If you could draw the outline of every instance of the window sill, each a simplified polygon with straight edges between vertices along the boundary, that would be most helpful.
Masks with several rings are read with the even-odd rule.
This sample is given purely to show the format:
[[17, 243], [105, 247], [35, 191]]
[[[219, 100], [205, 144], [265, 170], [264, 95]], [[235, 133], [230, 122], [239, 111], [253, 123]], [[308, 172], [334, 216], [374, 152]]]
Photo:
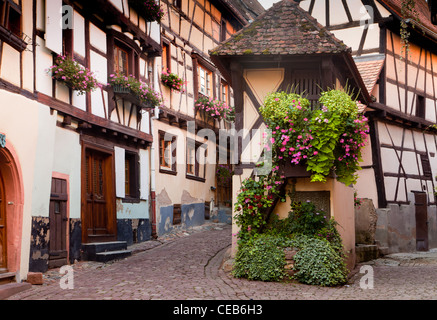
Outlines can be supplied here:
[[4, 27], [0, 25], [0, 40], [4, 41], [10, 45], [15, 49], [20, 52], [23, 52], [27, 47], [27, 43], [19, 37]]
[[137, 198], [127, 197], [122, 199], [122, 203], [140, 203], [140, 198]]
[[160, 168], [159, 171], [160, 173], [172, 175], [176, 176], [177, 175], [177, 171], [174, 171], [170, 169], [166, 169]]
[[206, 179], [204, 178], [198, 177], [193, 175], [187, 174], [186, 175], [186, 179], [194, 180], [200, 182], [205, 183]]

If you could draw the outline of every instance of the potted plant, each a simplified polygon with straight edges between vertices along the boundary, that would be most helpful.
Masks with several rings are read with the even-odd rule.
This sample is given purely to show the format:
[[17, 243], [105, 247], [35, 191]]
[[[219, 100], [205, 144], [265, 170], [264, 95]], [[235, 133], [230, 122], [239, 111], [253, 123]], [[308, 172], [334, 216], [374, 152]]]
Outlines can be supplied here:
[[157, 0], [129, 0], [128, 2], [130, 7], [134, 8], [141, 16], [145, 18], [145, 20], [149, 22], [156, 21], [160, 23], [163, 16], [164, 16], [164, 12], [160, 6], [156, 1]]
[[48, 72], [50, 72], [53, 79], [63, 82], [67, 86], [72, 89], [78, 91], [78, 94], [81, 95], [91, 91], [101, 86], [96, 79], [93, 74], [89, 69], [85, 68], [73, 59], [67, 56], [59, 55], [55, 60], [55, 64], [48, 69]]
[[134, 96], [138, 99], [140, 103], [144, 103], [151, 107], [159, 106], [162, 102], [162, 98], [160, 94], [151, 88], [145, 83], [136, 79], [134, 76], [130, 75], [129, 76], [112, 74], [110, 76], [110, 85], [113, 87], [114, 93], [123, 94], [130, 94]]
[[183, 80], [176, 75], [176, 74], [164, 71], [161, 75], [161, 80], [164, 85], [169, 88], [173, 90], [180, 91], [182, 90]]

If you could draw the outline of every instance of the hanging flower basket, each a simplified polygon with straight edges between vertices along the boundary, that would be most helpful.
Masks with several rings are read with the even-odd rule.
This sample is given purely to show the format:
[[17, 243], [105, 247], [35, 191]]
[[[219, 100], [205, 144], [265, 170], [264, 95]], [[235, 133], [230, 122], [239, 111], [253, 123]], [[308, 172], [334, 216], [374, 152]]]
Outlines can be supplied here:
[[72, 58], [65, 56], [58, 56], [55, 61], [55, 64], [48, 69], [48, 72], [51, 74], [52, 78], [63, 83], [70, 88], [77, 91], [79, 95], [85, 94], [86, 92], [90, 92], [95, 89], [101, 86], [96, 79], [93, 74], [89, 69], [85, 68]]
[[153, 107], [161, 105], [163, 100], [160, 94], [148, 86], [148, 84], [138, 80], [131, 75], [129, 76], [110, 74], [110, 85], [112, 86], [114, 93], [119, 94], [125, 94], [130, 95], [134, 97], [138, 100], [137, 104], [141, 104], [144, 107]]

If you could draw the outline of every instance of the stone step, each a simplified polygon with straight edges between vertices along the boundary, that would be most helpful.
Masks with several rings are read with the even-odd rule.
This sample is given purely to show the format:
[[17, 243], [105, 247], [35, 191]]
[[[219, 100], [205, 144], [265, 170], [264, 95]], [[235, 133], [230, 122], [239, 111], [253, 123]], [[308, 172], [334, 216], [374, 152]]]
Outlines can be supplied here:
[[95, 257], [95, 261], [100, 262], [106, 262], [114, 260], [118, 260], [123, 259], [129, 256], [131, 256], [132, 252], [131, 250], [119, 250], [115, 251], [109, 251], [97, 253]]
[[132, 254], [131, 250], [127, 250], [127, 241], [113, 241], [111, 242], [99, 242], [84, 244], [82, 246], [82, 259], [101, 262], [106, 262], [112, 260], [121, 259]]
[[15, 282], [16, 273], [12, 272], [1, 272], [0, 275], [0, 284], [9, 284], [7, 283]]
[[16, 283], [11, 283], [0, 285], [0, 300], [4, 300], [8, 298], [13, 295], [31, 288], [33, 286], [29, 283], [24, 282], [22, 283], [18, 283], [14, 282]]
[[356, 256], [356, 263], [359, 263], [374, 260], [379, 258], [379, 252], [378, 247], [377, 245], [361, 244], [357, 244], [355, 248]]

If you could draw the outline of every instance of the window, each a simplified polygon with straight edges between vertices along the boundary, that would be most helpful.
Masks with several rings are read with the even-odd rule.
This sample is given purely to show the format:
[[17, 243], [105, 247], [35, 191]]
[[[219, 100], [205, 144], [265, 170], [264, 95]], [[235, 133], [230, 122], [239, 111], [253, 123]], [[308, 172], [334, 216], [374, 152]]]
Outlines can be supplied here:
[[159, 131], [159, 156], [160, 172], [174, 174], [176, 174], [176, 137], [165, 133], [166, 132]]
[[220, 40], [221, 42], [226, 40], [227, 38], [227, 26], [225, 21], [223, 20], [222, 19], [221, 23]]
[[203, 182], [205, 182], [206, 172], [206, 168], [207, 148], [201, 143], [195, 141], [191, 139], [187, 139], [187, 154], [186, 177], [192, 179]]
[[227, 103], [225, 104], [229, 104], [229, 86], [224, 82], [222, 82], [221, 85], [221, 101]]
[[4, 27], [12, 32], [15, 36], [21, 37], [21, 8], [11, 0], [0, 0], [0, 7], [1, 5], [0, 12], [1, 13], [0, 20], [0, 24]]
[[417, 94], [416, 103], [416, 116], [421, 118], [425, 118], [425, 100], [424, 96], [418, 95]]
[[135, 153], [125, 152], [125, 198], [139, 198], [139, 177], [138, 154]]
[[182, 0], [174, 0], [174, 6], [179, 9], [181, 9], [182, 5]]
[[127, 51], [117, 46], [115, 46], [114, 51], [114, 72], [117, 74], [124, 75], [128, 75], [129, 73], [129, 65], [128, 61], [129, 55]]
[[170, 72], [170, 51], [169, 44], [165, 43], [163, 43], [162, 48], [162, 70]]
[[16, 4], [13, 0], [0, 0], [0, 41], [5, 41], [17, 50], [22, 51], [26, 48], [27, 44], [22, 40], [22, 18], [21, 5]]
[[211, 92], [212, 72], [200, 65], [198, 66], [199, 84], [199, 93], [200, 93], [206, 96], [210, 96]]
[[423, 174], [423, 178], [426, 179], [432, 180], [432, 176], [433, 177], [429, 159], [427, 155], [425, 154], [420, 154], [420, 157], [422, 166]]

